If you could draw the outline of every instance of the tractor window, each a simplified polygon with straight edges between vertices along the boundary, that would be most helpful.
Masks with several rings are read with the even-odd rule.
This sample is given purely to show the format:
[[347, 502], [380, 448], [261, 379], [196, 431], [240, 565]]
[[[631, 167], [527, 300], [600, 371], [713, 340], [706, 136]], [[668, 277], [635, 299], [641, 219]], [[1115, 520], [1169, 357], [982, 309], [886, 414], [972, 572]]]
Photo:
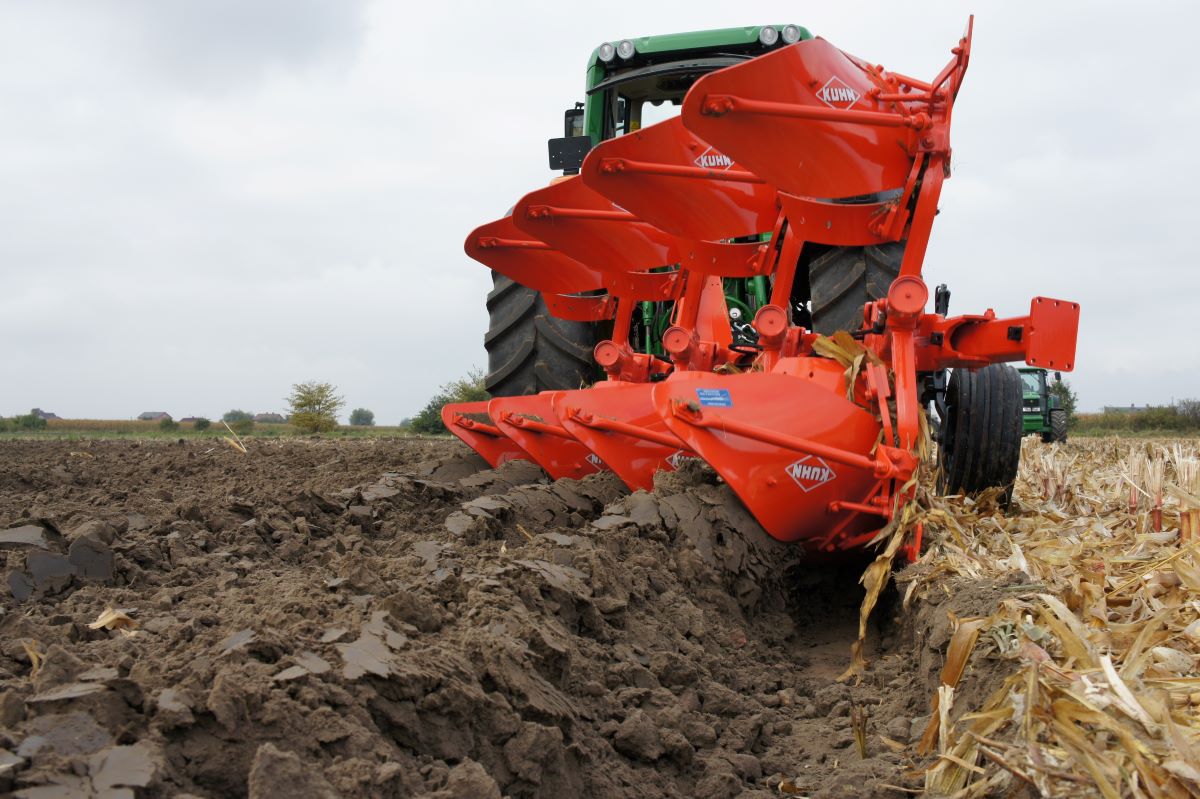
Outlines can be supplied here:
[[660, 101], [647, 101], [643, 103], [640, 110], [641, 116], [641, 127], [644, 128], [679, 115], [681, 111], [681, 104], [668, 100]]
[[606, 138], [619, 137], [679, 115], [681, 111], [681, 99], [664, 99], [658, 100], [630, 97], [623, 94], [613, 94], [606, 104]]
[[1040, 393], [1041, 389], [1041, 385], [1040, 374], [1036, 372], [1022, 372], [1021, 375], [1024, 386], [1024, 391], [1030, 393]]
[[681, 62], [631, 70], [611, 76], [592, 91], [603, 91], [604, 116], [603, 139], [611, 138], [633, 132], [679, 115], [682, 101], [688, 90], [697, 79], [708, 72], [739, 61], [731, 57], [700, 62]]

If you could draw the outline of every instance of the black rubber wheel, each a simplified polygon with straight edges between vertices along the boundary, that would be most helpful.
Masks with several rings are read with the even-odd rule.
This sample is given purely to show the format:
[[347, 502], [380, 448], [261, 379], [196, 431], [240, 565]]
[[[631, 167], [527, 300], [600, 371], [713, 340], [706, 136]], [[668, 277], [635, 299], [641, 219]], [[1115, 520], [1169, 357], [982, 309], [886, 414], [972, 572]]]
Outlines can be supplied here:
[[884, 297], [899, 272], [904, 252], [905, 242], [890, 242], [885, 244], [862, 247], [834, 247], [809, 249], [808, 272], [811, 314], [814, 331], [823, 335], [830, 335], [839, 330], [853, 332], [862, 328], [863, 304]]
[[1067, 441], [1067, 414], [1065, 409], [1053, 409], [1049, 411], [1050, 421], [1050, 442], [1062, 443]]
[[946, 392], [946, 416], [940, 428], [939, 461], [941, 467], [940, 490], [947, 494], [974, 494], [993, 487], [1003, 488], [1003, 502], [1009, 500], [1018, 469], [1023, 428], [1022, 402], [1023, 394], [1022, 381], [1016, 369], [1002, 364], [994, 364], [973, 372], [963, 369], [954, 369]]
[[484, 386], [493, 397], [528, 395], [541, 391], [577, 389], [594, 380], [593, 349], [596, 343], [596, 329], [592, 323], [567, 321], [553, 317], [548, 311], [540, 294], [493, 271], [493, 289], [488, 296], [489, 328], [484, 340], [488, 356], [488, 370]]

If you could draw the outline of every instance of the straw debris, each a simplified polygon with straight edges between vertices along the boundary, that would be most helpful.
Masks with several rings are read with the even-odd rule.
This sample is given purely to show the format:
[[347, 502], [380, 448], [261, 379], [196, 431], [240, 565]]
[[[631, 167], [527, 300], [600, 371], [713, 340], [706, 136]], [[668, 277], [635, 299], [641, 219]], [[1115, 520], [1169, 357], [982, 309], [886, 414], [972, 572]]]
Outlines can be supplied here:
[[[1200, 795], [1200, 680], [1195, 668], [1200, 652], [1200, 566], [1194, 513], [1200, 508], [1200, 463], [1195, 444], [1130, 443], [1108, 438], [1049, 447], [1027, 439], [1014, 504], [1002, 514], [992, 498], [938, 497], [925, 480], [917, 502], [929, 547], [919, 561], [899, 576], [906, 606], [956, 580], [995, 580], [1012, 588], [1000, 593], [989, 617], [956, 620], [928, 725], [916, 750], [934, 757], [925, 770], [925, 795], [969, 797], [1006, 794], [1024, 783], [1044, 797], [1183, 797]], [[1008, 675], [979, 708], [956, 705], [955, 688], [966, 670], [987, 660], [998, 661]]]

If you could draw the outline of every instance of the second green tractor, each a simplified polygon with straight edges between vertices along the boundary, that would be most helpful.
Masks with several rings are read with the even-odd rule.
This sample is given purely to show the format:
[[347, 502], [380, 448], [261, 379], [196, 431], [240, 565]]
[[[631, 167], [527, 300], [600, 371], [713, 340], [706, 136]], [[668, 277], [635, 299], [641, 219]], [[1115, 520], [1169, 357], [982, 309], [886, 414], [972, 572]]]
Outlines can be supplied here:
[[[1060, 443], [1067, 441], [1068, 429], [1068, 413], [1050, 384], [1048, 371], [1040, 368], [1020, 368], [1023, 387], [1023, 422], [1025, 435], [1039, 434], [1045, 443]], [[1056, 373], [1055, 379], [1061, 382], [1061, 374]]]

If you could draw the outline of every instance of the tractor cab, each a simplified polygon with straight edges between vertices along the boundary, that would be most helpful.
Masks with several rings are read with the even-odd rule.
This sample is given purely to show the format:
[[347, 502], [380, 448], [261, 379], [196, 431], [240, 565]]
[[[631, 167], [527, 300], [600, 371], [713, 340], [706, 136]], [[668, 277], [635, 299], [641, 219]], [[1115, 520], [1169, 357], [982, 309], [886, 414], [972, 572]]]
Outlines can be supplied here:
[[600, 142], [631, 133], [679, 114], [684, 95], [699, 78], [713, 71], [738, 64], [787, 45], [813, 38], [805, 28], [792, 24], [743, 27], [643, 37], [603, 43], [594, 50], [588, 65], [585, 88], [587, 100], [577, 103], [564, 113], [564, 136], [549, 141], [550, 167], [574, 175], [591, 148]]
[[[642, 37], [601, 43], [591, 54], [586, 73], [584, 102], [577, 102], [564, 113], [564, 136], [548, 141], [550, 168], [576, 176], [589, 152], [600, 143], [625, 136], [680, 115], [684, 97], [696, 81], [713, 72], [745, 62], [812, 37], [806, 28], [793, 24], [740, 27]], [[724, 288], [730, 331], [736, 346], [755, 347], [757, 338], [750, 324], [756, 312], [766, 303], [769, 286], [766, 277], [725, 279]], [[658, 357], [665, 355], [661, 338], [670, 325], [675, 303], [669, 301], [641, 302], [631, 322], [629, 336], [634, 349]], [[694, 166], [719, 170], [731, 168], [733, 162], [721, 152], [711, 149], [695, 153]], [[760, 230], [747, 231], [748, 235], [729, 237], [729, 241], [745, 243], [770, 239], [771, 221]], [[807, 318], [806, 296], [797, 298], [798, 312]], [[677, 268], [664, 263], [663, 269]]]

